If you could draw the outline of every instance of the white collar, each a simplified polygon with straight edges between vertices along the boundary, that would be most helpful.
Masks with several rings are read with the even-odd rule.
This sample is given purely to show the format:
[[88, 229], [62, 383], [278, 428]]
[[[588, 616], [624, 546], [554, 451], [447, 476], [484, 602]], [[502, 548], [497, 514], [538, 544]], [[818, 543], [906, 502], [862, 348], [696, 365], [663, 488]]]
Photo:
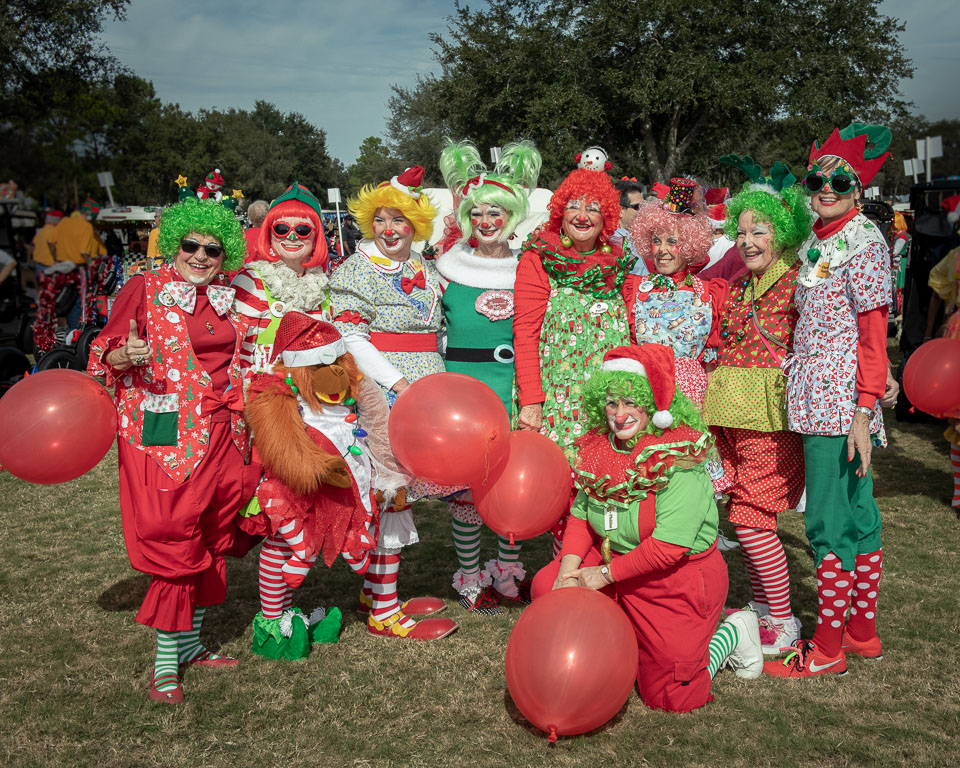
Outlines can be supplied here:
[[257, 260], [247, 265], [259, 274], [272, 298], [284, 302], [287, 310], [295, 310], [303, 312], [313, 312], [318, 308], [326, 297], [326, 290], [329, 280], [321, 267], [307, 268], [300, 277], [281, 261], [275, 262], [264, 260]]
[[397, 261], [391, 258], [382, 252], [374, 240], [364, 239], [359, 242], [356, 249], [358, 253], [362, 254], [373, 266], [377, 271], [388, 274], [394, 274], [402, 271], [405, 264], [410, 264], [414, 271], [417, 271], [416, 264], [413, 261], [414, 252], [412, 250], [410, 257], [407, 261]]
[[461, 244], [457, 244], [437, 259], [436, 265], [439, 272], [450, 281], [474, 288], [489, 289], [514, 289], [518, 262], [515, 251], [511, 250], [511, 256], [502, 258], [490, 258], [477, 255], [474, 249], [466, 247]]

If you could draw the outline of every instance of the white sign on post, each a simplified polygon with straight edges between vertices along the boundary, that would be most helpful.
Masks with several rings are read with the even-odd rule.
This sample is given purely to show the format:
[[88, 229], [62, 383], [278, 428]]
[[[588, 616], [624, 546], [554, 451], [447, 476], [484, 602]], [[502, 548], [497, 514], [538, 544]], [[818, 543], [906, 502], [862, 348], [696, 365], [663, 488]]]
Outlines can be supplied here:
[[942, 141], [941, 135], [935, 137], [928, 137], [916, 140], [917, 152], [917, 157], [921, 160], [927, 159], [927, 147], [929, 146], [930, 159], [934, 159], [943, 156]]
[[341, 219], [339, 207], [341, 200], [340, 188], [328, 188], [328, 203], [332, 203], [335, 204], [338, 235], [338, 245], [340, 249], [340, 255], [343, 255], [343, 245]]
[[111, 207], [115, 207], [115, 203], [112, 194], [111, 188], [114, 184], [114, 180], [111, 172], [107, 171], [97, 173], [98, 182], [102, 187], [106, 188]]
[[495, 164], [495, 163], [499, 162], [502, 152], [502, 147], [490, 147], [490, 154], [491, 162]]
[[328, 203], [340, 204], [341, 200], [341, 196], [339, 188], [328, 188]]

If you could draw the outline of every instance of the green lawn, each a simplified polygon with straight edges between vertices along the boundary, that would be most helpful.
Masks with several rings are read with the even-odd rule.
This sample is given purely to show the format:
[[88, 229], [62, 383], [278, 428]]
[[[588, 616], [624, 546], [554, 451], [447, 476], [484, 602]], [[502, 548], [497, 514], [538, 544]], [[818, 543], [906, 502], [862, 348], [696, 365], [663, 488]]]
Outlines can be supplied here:
[[[341, 606], [346, 621], [339, 645], [317, 646], [309, 659], [295, 663], [268, 662], [250, 654], [251, 621], [258, 608], [255, 555], [230, 563], [227, 603], [208, 612], [205, 643], [244, 660], [236, 670], [191, 669], [185, 674], [186, 705], [175, 709], [146, 700], [154, 646], [154, 633], [133, 620], [148, 579], [130, 570], [123, 547], [118, 506], [115, 450], [91, 474], [63, 486], [35, 487], [0, 473], [0, 736], [3, 765], [337, 766], [718, 765], [960, 765], [960, 675], [956, 672], [960, 522], [949, 506], [951, 479], [947, 448], [936, 425], [898, 425], [891, 416], [891, 448], [875, 454], [877, 498], [884, 516], [885, 567], [878, 623], [886, 657], [879, 664], [852, 658], [846, 678], [802, 681], [743, 681], [723, 670], [714, 683], [715, 702], [694, 713], [679, 716], [647, 710], [634, 694], [611, 724], [587, 736], [560, 740], [555, 746], [523, 720], [508, 697], [503, 672], [504, 647], [518, 610], [493, 618], [467, 616], [455, 603], [449, 580], [455, 567], [447, 513], [440, 504], [421, 504], [417, 516], [423, 542], [407, 551], [401, 572], [402, 595], [433, 594], [446, 598], [461, 630], [451, 637], [429, 645], [370, 637], [353, 611], [360, 582], [339, 561], [331, 571], [318, 566], [296, 595], [306, 613], [319, 604]], [[816, 600], [811, 560], [798, 514], [783, 514], [782, 533], [792, 571], [796, 605], [809, 637], [815, 623]], [[745, 603], [749, 591], [739, 553], [730, 553], [730, 606]], [[536, 568], [549, 557], [549, 542], [543, 538], [527, 545], [522, 560]], [[494, 540], [488, 534], [483, 555], [493, 552]]]

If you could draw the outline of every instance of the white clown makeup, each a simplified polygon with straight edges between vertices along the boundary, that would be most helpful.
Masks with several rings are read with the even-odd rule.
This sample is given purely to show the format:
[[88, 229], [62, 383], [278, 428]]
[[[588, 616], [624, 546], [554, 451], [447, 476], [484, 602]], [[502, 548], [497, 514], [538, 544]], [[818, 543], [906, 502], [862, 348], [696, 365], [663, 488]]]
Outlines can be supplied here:
[[303, 262], [308, 260], [312, 255], [318, 234], [314, 225], [307, 217], [293, 216], [285, 216], [276, 220], [271, 227], [270, 236], [270, 243], [273, 253], [277, 255], [284, 264], [299, 274], [304, 272]]
[[375, 243], [383, 254], [396, 261], [404, 261], [409, 258], [414, 236], [414, 228], [411, 222], [397, 209], [384, 207], [378, 209], [374, 216], [372, 224]]
[[594, 247], [597, 239], [601, 233], [604, 222], [603, 212], [600, 202], [596, 200], [587, 201], [584, 197], [579, 200], [569, 200], [563, 213], [562, 228], [563, 233], [573, 241], [573, 247], [577, 250], [583, 252], [588, 251]]
[[606, 415], [608, 427], [615, 438], [621, 441], [628, 440], [647, 428], [650, 421], [649, 415], [645, 409], [639, 406], [631, 398], [618, 398], [608, 394], [606, 401]]
[[471, 208], [470, 215], [473, 237], [477, 239], [478, 243], [490, 245], [501, 240], [506, 222], [508, 217], [500, 206], [486, 203], [479, 203]]

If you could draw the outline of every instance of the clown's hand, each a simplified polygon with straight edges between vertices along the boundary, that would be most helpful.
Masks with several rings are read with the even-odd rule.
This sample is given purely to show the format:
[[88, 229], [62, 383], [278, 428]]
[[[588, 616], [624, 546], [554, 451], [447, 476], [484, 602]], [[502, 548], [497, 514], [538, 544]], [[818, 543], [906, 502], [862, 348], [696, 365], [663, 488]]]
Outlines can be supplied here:
[[350, 488], [353, 484], [353, 480], [347, 468], [346, 462], [341, 458], [335, 458], [328, 466], [325, 471], [321, 476], [321, 482], [324, 484], [342, 488]]

